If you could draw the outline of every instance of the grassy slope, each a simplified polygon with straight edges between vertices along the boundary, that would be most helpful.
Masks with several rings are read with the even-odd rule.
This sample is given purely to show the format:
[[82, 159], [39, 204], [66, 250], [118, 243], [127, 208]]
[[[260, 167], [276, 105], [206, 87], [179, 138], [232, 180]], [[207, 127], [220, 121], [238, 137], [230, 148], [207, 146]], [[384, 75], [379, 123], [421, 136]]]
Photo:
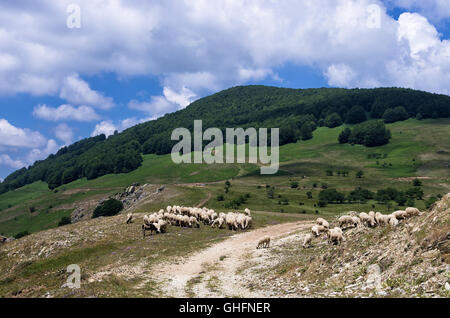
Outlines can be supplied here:
[[[169, 155], [164, 156], [146, 155], [142, 167], [128, 174], [108, 175], [95, 180], [82, 179], [61, 187], [57, 193], [49, 191], [44, 183], [37, 183], [0, 195], [0, 232], [10, 236], [24, 230], [33, 232], [55, 226], [61, 216], [70, 214], [76, 202], [98, 198], [121, 191], [125, 187], [136, 182], [142, 183], [165, 184], [178, 194], [167, 202], [158, 200], [140, 208], [140, 211], [154, 211], [167, 204], [194, 205], [211, 195], [212, 199], [206, 205], [219, 210], [226, 210], [223, 203], [216, 200], [217, 195], [223, 194], [223, 182], [213, 183], [233, 178], [231, 192], [225, 196], [226, 202], [248, 192], [251, 196], [245, 206], [254, 210], [271, 211], [282, 211], [292, 213], [315, 213], [317, 209], [321, 215], [331, 215], [350, 210], [371, 210], [374, 203], [376, 209], [383, 212], [397, 208], [378, 205], [374, 201], [364, 205], [355, 204], [332, 205], [319, 209], [315, 206], [321, 183], [343, 191], [349, 191], [359, 185], [374, 190], [389, 186], [404, 189], [410, 187], [410, 181], [398, 179], [417, 176], [433, 177], [423, 181], [426, 195], [450, 192], [450, 174], [448, 166], [450, 155], [450, 147], [447, 139], [450, 134], [450, 119], [417, 121], [412, 120], [388, 125], [392, 132], [393, 137], [390, 144], [375, 148], [366, 148], [362, 146], [340, 145], [336, 142], [339, 134], [344, 128], [320, 128], [315, 132], [312, 140], [281, 146], [280, 159], [282, 163], [279, 174], [274, 176], [261, 176], [257, 167], [251, 164], [239, 165], [173, 164]], [[325, 171], [329, 168], [336, 170], [350, 170], [350, 177], [327, 177]], [[264, 185], [275, 186], [276, 199], [268, 199]], [[378, 166], [375, 159], [368, 159], [367, 154], [388, 154], [387, 159], [381, 159]], [[285, 206], [278, 205], [279, 195], [289, 199], [289, 205]], [[182, 184], [188, 183], [212, 183], [202, 187], [190, 187]], [[353, 176], [360, 169], [365, 172], [365, 178], [357, 179]], [[292, 180], [298, 181], [300, 185], [299, 189], [291, 189], [289, 185]], [[306, 192], [313, 191], [313, 199], [307, 199]], [[29, 214], [30, 206], [36, 207], [37, 213]], [[419, 201], [416, 206], [423, 209], [424, 203]], [[383, 163], [388, 167], [382, 168]]]

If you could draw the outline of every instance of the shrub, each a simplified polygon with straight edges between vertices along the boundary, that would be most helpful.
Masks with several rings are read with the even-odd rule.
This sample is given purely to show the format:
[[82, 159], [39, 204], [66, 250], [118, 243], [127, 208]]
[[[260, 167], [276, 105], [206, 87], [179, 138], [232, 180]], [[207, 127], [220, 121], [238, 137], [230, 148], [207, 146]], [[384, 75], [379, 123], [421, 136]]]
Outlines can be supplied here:
[[28, 236], [30, 233], [27, 231], [23, 231], [18, 233], [14, 236], [15, 239], [19, 239], [23, 237]]
[[103, 216], [112, 216], [116, 215], [121, 211], [122, 211], [124, 207], [122, 202], [115, 199], [110, 199], [106, 201], [105, 201], [95, 208], [97, 209], [94, 210], [93, 217], [91, 218], [95, 218]]
[[217, 197], [217, 201], [222, 202], [220, 201], [224, 201], [224, 196], [222, 195], [218, 195]]
[[71, 218], [67, 216], [63, 216], [65, 217], [62, 217], [58, 224], [58, 226], [62, 226], [66, 225], [71, 224]]
[[338, 140], [340, 144], [344, 144], [349, 142], [349, 140], [351, 133], [351, 129], [349, 128], [345, 128], [341, 133], [338, 138]]
[[298, 188], [299, 184], [298, 182], [294, 181], [292, 182], [291, 183], [291, 188], [295, 189]]

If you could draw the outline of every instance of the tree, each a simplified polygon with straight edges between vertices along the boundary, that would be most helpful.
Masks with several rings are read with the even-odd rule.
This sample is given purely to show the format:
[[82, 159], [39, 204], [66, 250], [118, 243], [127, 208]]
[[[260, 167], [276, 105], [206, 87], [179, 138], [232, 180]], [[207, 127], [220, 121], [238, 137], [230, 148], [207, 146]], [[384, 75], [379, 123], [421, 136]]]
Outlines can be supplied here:
[[359, 144], [363, 145], [367, 147], [374, 147], [384, 145], [388, 143], [391, 138], [391, 134], [382, 121], [376, 120], [378, 121], [371, 121], [357, 125], [353, 128], [351, 134], [349, 138], [349, 142], [353, 144]]
[[325, 189], [327, 190], [322, 190], [319, 194], [319, 202], [336, 203], [343, 203], [345, 200], [345, 195], [339, 192], [335, 189]]
[[93, 214], [92, 218], [97, 218], [103, 216], [112, 216], [116, 215], [121, 211], [122, 211], [124, 207], [122, 202], [112, 198], [106, 201], [105, 201], [97, 206], [93, 213]]
[[409, 116], [406, 110], [403, 106], [398, 106], [400, 107], [395, 107], [394, 109], [390, 108], [385, 111], [383, 115], [383, 118], [386, 123], [393, 123], [398, 121], [402, 121], [408, 119]]
[[349, 128], [345, 128], [340, 134], [338, 138], [340, 144], [344, 144], [349, 142], [349, 140], [351, 133], [351, 129]]
[[356, 175], [357, 178], [362, 178], [364, 174], [364, 172], [360, 170], [360, 171], [357, 172]]
[[357, 124], [363, 122], [367, 120], [367, 117], [364, 108], [360, 106], [353, 106], [349, 111], [347, 114], [346, 123], [351, 124]]
[[342, 125], [343, 123], [341, 116], [337, 113], [333, 113], [329, 115], [326, 118], [324, 123], [326, 127], [333, 128], [337, 127]]
[[303, 140], [309, 140], [313, 138], [313, 133], [312, 135], [313, 130], [312, 125], [308, 122], [304, 124], [303, 124], [300, 131], [302, 141]]
[[71, 218], [69, 216], [66, 216], [62, 217], [58, 224], [58, 227], [66, 225], [71, 224]]
[[418, 187], [422, 186], [422, 181], [421, 181], [417, 178], [413, 180], [413, 186]]
[[308, 199], [312, 199], [313, 196], [311, 191], [309, 191], [305, 194], [307, 194]]
[[298, 188], [299, 184], [297, 181], [292, 181], [291, 184], [291, 188], [295, 189]]

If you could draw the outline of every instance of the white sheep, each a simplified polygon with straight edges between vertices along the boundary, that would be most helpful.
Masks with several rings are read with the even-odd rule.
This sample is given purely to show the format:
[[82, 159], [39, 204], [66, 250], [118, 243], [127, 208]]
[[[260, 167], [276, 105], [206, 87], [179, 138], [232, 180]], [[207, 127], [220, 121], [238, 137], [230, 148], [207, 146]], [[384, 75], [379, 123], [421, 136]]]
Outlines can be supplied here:
[[362, 224], [368, 227], [374, 227], [376, 226], [376, 222], [374, 216], [372, 217], [371, 215], [364, 212], [361, 212], [359, 215], [359, 217], [361, 221]]
[[222, 227], [225, 223], [225, 219], [222, 217], [218, 217], [218, 218], [214, 220], [211, 226], [214, 227], [218, 226], [216, 227], [220, 229], [222, 228]]
[[321, 225], [325, 227], [325, 228], [329, 228], [330, 227], [329, 222], [322, 218], [318, 218], [316, 221], [317, 226], [318, 225]]
[[311, 231], [314, 235], [316, 237], [321, 236], [319, 235], [323, 232], [326, 232], [327, 230], [324, 226], [320, 225], [314, 225], [311, 229]]
[[378, 224], [381, 226], [385, 225], [389, 225], [389, 222], [391, 217], [387, 215], [384, 215], [379, 212], [376, 212], [376, 214], [375, 219], [376, 219]]
[[133, 215], [134, 214], [131, 213], [127, 214], [127, 217], [126, 224], [128, 224], [132, 223]]
[[409, 218], [410, 217], [417, 216], [421, 213], [420, 212], [417, 208], [412, 207], [408, 207], [405, 211], [406, 212], [406, 216]]
[[330, 243], [334, 243], [339, 244], [344, 240], [343, 235], [342, 229], [338, 227], [333, 228], [335, 229], [331, 229], [327, 231], [328, 242]]
[[311, 246], [312, 240], [312, 235], [310, 234], [306, 234], [304, 237], [303, 244], [303, 248], [307, 248]]
[[251, 212], [250, 209], [246, 208], [244, 211], [247, 216], [251, 216]]
[[266, 237], [262, 239], [258, 242], [257, 247], [257, 249], [264, 248], [268, 248], [270, 247], [270, 243], [271, 239], [270, 237]]
[[406, 211], [402, 210], [399, 210], [392, 213], [393, 218], [394, 217], [398, 220], [403, 220], [407, 218], [407, 214]]

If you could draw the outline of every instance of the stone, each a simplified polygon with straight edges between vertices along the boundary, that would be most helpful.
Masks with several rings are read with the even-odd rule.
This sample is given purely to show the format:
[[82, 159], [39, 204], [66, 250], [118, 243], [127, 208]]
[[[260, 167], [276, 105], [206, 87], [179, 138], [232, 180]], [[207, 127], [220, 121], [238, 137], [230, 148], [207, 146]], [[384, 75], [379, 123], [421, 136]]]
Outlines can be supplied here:
[[435, 249], [433, 250], [432, 250], [422, 253], [422, 257], [428, 259], [434, 259], [440, 256], [440, 251], [436, 249]]

